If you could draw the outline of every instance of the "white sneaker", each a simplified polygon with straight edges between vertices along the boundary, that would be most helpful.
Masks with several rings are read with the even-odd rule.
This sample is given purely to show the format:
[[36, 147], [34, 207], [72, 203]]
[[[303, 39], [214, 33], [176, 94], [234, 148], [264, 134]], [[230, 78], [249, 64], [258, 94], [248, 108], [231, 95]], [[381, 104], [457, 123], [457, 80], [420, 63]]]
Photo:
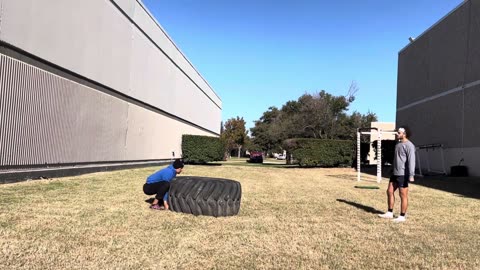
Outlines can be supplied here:
[[377, 215], [381, 218], [390, 219], [394, 218], [393, 217], [393, 212], [387, 212], [383, 214], [381, 214]]
[[399, 216], [392, 221], [396, 223], [404, 222], [406, 221], [406, 217], [404, 216]]

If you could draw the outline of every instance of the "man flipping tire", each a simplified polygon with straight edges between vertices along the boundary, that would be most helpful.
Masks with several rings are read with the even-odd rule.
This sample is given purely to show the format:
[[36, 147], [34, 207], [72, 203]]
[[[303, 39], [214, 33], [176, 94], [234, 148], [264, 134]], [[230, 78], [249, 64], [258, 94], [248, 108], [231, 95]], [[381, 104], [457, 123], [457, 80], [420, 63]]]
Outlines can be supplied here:
[[[408, 206], [408, 188], [409, 182], [414, 182], [415, 162], [415, 145], [409, 140], [411, 133], [408, 127], [400, 127], [397, 132], [397, 136], [398, 142], [395, 147], [395, 151], [393, 165], [393, 172], [387, 190], [387, 196], [388, 210], [385, 214], [380, 214], [379, 217], [389, 219], [393, 219], [394, 222], [402, 222], [406, 221], [406, 213]], [[394, 193], [398, 188], [401, 201], [401, 209], [400, 216], [394, 219], [393, 210], [395, 199]]]
[[154, 200], [150, 207], [151, 209], [158, 210], [169, 210], [168, 199], [168, 195], [170, 187], [170, 183], [176, 176], [182, 172], [184, 165], [182, 160], [178, 159], [169, 166], [161, 170], [156, 172], [148, 177], [143, 187], [143, 190], [146, 195], [156, 195]]

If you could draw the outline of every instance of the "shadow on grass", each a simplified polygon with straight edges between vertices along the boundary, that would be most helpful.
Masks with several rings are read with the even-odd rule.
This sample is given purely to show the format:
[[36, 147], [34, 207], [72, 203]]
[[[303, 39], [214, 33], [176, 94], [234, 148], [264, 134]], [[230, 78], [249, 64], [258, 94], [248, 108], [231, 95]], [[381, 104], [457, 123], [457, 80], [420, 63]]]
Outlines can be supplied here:
[[342, 199], [337, 199], [338, 202], [346, 203], [347, 204], [355, 207], [369, 213], [376, 214], [382, 214], [383, 212], [376, 209], [372, 207], [361, 204], [355, 202], [349, 201]]
[[150, 199], [146, 199], [145, 202], [151, 204], [154, 202], [154, 198], [148, 198]]
[[[469, 198], [480, 199], [480, 177], [454, 177], [446, 176], [440, 175], [442, 176], [426, 176], [422, 178], [416, 176], [415, 182], [409, 184], [412, 184], [426, 187], [456, 194], [465, 197]], [[362, 166], [361, 172], [364, 173], [375, 176], [376, 174], [376, 165], [371, 165], [369, 166]], [[389, 178], [392, 172], [391, 166], [383, 166], [382, 169], [382, 176]]]
[[456, 194], [460, 196], [477, 199], [480, 199], [480, 178], [476, 177], [459, 177], [437, 176], [427, 176], [423, 178], [417, 178], [413, 184], [430, 188], [448, 192]]
[[[146, 199], [145, 202], [149, 204], [152, 204], [153, 203], [155, 198], [151, 197], [153, 198]], [[158, 202], [160, 203], [158, 204], [163, 205], [163, 200], [162, 200]]]

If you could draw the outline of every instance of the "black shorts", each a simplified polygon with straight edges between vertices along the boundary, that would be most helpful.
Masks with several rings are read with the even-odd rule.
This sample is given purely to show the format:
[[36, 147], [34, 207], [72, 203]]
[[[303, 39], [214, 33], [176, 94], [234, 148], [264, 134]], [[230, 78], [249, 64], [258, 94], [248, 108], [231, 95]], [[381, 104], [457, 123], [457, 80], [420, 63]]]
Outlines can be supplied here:
[[408, 176], [400, 176], [392, 175], [390, 178], [390, 182], [399, 184], [398, 185], [398, 187], [403, 188], [408, 188], [409, 182]]
[[163, 198], [165, 194], [169, 191], [170, 186], [170, 182], [164, 181], [159, 181], [161, 182], [157, 182], [149, 184], [145, 183], [143, 187], [143, 190], [146, 195], [156, 195], [155, 198], [160, 202], [158, 203], [163, 203]]

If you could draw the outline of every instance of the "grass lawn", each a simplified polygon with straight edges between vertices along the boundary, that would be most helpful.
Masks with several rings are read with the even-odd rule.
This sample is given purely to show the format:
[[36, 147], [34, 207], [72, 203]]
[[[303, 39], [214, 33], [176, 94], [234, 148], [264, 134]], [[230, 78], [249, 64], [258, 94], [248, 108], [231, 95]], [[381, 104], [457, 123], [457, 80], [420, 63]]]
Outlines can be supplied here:
[[[146, 177], [159, 168], [151, 168], [92, 174], [75, 177], [0, 185], [0, 269], [164, 269], [168, 268], [185, 269], [442, 269], [480, 269], [480, 200], [417, 185], [411, 185], [409, 217], [405, 224], [397, 224], [377, 218], [376, 214], [386, 209], [385, 180], [379, 190], [356, 189], [355, 173], [350, 169], [310, 169], [223, 165], [219, 166], [185, 166], [184, 174], [235, 179], [242, 183], [243, 194], [240, 215], [226, 218], [198, 217], [178, 213], [150, 210], [145, 200], [149, 198], [141, 190]], [[366, 176], [369, 180], [364, 184], [375, 185], [374, 176]], [[397, 214], [399, 205], [394, 208]]]

